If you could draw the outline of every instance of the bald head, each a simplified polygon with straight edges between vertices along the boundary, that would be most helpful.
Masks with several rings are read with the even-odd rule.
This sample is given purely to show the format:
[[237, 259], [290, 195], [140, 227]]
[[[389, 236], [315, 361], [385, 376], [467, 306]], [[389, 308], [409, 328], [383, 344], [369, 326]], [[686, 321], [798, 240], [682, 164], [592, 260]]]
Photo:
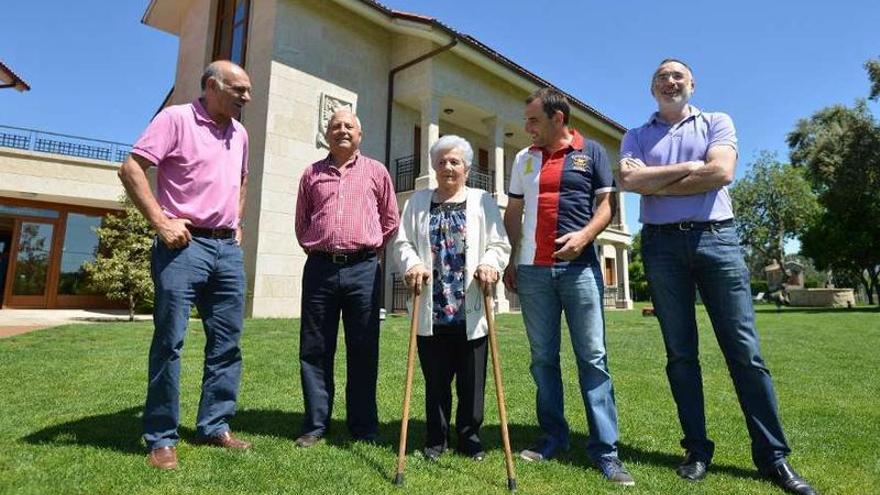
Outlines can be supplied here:
[[200, 85], [203, 92], [206, 90], [209, 79], [214, 79], [221, 83], [221, 84], [233, 75], [247, 75], [243, 68], [232, 62], [227, 60], [218, 60], [209, 64], [205, 69], [201, 78]]
[[227, 60], [221, 60], [210, 63], [205, 69], [201, 78], [202, 98], [206, 109], [216, 123], [220, 125], [224, 125], [234, 118], [240, 118], [241, 110], [251, 99], [251, 84], [247, 73], [239, 66]]

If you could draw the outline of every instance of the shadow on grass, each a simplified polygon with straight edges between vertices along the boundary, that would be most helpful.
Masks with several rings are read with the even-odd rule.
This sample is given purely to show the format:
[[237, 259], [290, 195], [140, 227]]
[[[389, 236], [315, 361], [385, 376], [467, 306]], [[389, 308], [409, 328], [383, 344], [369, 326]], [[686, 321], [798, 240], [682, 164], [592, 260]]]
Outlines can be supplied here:
[[[140, 414], [142, 410], [139, 405], [111, 413], [90, 416], [48, 427], [23, 437], [24, 442], [37, 445], [86, 446], [112, 450], [129, 455], [144, 455], [146, 451], [141, 440], [142, 431]], [[293, 442], [299, 434], [303, 416], [301, 412], [259, 409], [246, 409], [238, 412], [230, 422], [234, 431], [252, 435], [267, 436], [290, 440], [293, 450]], [[352, 439], [343, 420], [332, 420], [324, 439], [325, 444], [338, 448], [346, 448], [383, 478], [393, 475], [394, 466], [378, 462], [356, 446], [365, 444]], [[666, 452], [650, 451], [626, 444], [620, 444], [620, 458], [625, 461], [664, 467], [674, 470], [682, 457]], [[570, 439], [571, 449], [560, 454], [553, 461], [589, 469], [594, 468], [586, 453], [587, 435], [573, 432]], [[508, 427], [513, 455], [535, 442], [543, 433], [537, 425], [510, 424]], [[395, 420], [379, 424], [379, 439], [372, 445], [397, 455], [401, 421]], [[410, 419], [408, 427], [407, 456], [424, 447], [426, 425], [422, 419]], [[503, 450], [499, 424], [488, 424], [481, 429], [481, 437], [485, 450], [489, 452]], [[712, 471], [746, 479], [759, 479], [754, 470], [724, 464], [712, 464]], [[182, 441], [191, 442], [197, 437], [193, 428], [181, 427], [179, 431]], [[449, 446], [454, 449], [454, 440]]]
[[[273, 436], [295, 440], [299, 433], [304, 414], [298, 412], [255, 409], [240, 411], [232, 422], [237, 431], [258, 435]], [[327, 445], [339, 448], [349, 448], [353, 454], [369, 465], [382, 477], [387, 477], [394, 473], [394, 465], [379, 464], [352, 446], [360, 444], [350, 437], [343, 420], [332, 420], [324, 439]], [[682, 459], [682, 455], [646, 450], [626, 444], [620, 444], [620, 457], [626, 462], [633, 462], [661, 467], [674, 471]], [[586, 454], [587, 436], [582, 433], [572, 433], [570, 440], [572, 447], [568, 452], [563, 452], [552, 461], [593, 470], [593, 463]], [[532, 425], [509, 424], [508, 429], [511, 447], [515, 459], [519, 451], [533, 444], [543, 433], [539, 426]], [[379, 423], [379, 439], [375, 445], [396, 455], [400, 437], [400, 420]], [[407, 457], [424, 447], [426, 426], [423, 419], [411, 419], [407, 428]], [[497, 423], [485, 425], [481, 430], [480, 437], [487, 452], [502, 451], [501, 428]], [[724, 464], [712, 464], [712, 472], [748, 479], [761, 479], [754, 469]], [[445, 469], [455, 469], [454, 466], [439, 466]], [[450, 443], [450, 448], [455, 449], [454, 438]]]
[[[684, 455], [657, 451], [646, 450], [620, 442], [619, 447], [619, 457], [626, 463], [632, 462], [670, 469], [674, 471], [681, 461]], [[587, 454], [586, 449], [588, 438], [586, 434], [572, 432], [569, 439], [570, 447], [568, 451], [560, 453], [552, 462], [558, 462], [587, 469], [594, 469], [593, 463]], [[537, 425], [526, 425], [510, 424], [508, 428], [511, 441], [511, 447], [516, 458], [517, 452], [533, 444], [543, 433]], [[756, 470], [721, 464], [712, 464], [711, 471], [737, 477], [749, 479], [760, 479]], [[499, 425], [493, 424], [482, 429], [481, 435], [486, 450], [502, 450], [502, 445]]]
[[142, 408], [138, 406], [129, 408], [112, 413], [94, 415], [48, 427], [28, 435], [22, 438], [25, 442], [40, 445], [49, 444], [63, 446], [89, 446], [117, 451], [122, 453], [143, 455], [146, 451], [141, 441], [142, 428], [140, 415]]

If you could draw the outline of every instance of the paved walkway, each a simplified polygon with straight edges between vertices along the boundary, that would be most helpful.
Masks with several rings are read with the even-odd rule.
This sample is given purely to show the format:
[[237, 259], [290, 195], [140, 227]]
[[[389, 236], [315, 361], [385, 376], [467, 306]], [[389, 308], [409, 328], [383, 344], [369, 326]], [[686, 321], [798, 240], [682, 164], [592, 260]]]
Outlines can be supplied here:
[[[58, 310], [32, 309], [0, 309], [0, 338], [8, 337], [46, 328], [67, 324], [76, 323], [121, 322], [128, 320], [128, 312], [124, 310]], [[152, 319], [151, 315], [135, 315], [136, 321], [148, 321]]]

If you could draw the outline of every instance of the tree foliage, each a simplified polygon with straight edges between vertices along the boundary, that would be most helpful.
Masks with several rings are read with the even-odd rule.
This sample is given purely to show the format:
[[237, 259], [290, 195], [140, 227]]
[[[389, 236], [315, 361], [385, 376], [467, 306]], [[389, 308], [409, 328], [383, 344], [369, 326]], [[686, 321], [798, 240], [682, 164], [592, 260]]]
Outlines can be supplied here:
[[140, 302], [153, 298], [153, 287], [150, 271], [150, 256], [153, 237], [153, 231], [149, 223], [128, 198], [124, 197], [120, 200], [125, 207], [124, 212], [108, 215], [101, 226], [96, 231], [101, 247], [94, 261], [83, 266], [90, 276], [93, 285], [110, 299], [127, 301], [129, 308], [129, 320], [133, 321], [135, 308]]
[[880, 99], [880, 59], [873, 59], [866, 62], [865, 67], [868, 73], [871, 84], [871, 88], [869, 96], [871, 100], [876, 100]]
[[634, 301], [646, 301], [650, 299], [646, 275], [641, 255], [641, 231], [633, 237], [632, 245], [629, 248], [629, 257], [628, 273], [630, 285], [631, 296]]
[[[792, 164], [803, 168], [824, 210], [802, 238], [802, 252], [813, 259], [819, 269], [830, 268], [836, 272], [858, 273], [872, 304], [874, 291], [880, 295], [878, 280], [880, 273], [880, 199], [880, 125], [868, 108], [865, 100], [858, 100], [854, 106], [835, 105], [818, 111], [809, 118], [800, 120], [788, 137]], [[880, 88], [880, 61], [871, 61], [865, 65], [873, 82], [872, 95], [876, 97]]]
[[800, 237], [821, 211], [817, 199], [804, 175], [803, 170], [778, 161], [776, 155], [765, 151], [761, 153], [744, 178], [738, 180], [731, 190], [739, 237], [761, 267], [775, 260], [781, 262], [786, 259], [785, 246], [786, 241]]

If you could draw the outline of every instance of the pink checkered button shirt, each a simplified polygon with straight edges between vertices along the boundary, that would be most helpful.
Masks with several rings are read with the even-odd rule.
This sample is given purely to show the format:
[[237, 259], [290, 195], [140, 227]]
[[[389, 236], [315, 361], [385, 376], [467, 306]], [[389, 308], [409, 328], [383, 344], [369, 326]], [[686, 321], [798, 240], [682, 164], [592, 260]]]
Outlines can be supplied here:
[[300, 181], [296, 211], [295, 231], [299, 244], [307, 251], [346, 252], [382, 248], [398, 230], [399, 218], [396, 198], [388, 171], [380, 162], [358, 153], [343, 174], [332, 165], [332, 157], [328, 154], [327, 158], [312, 164], [304, 171]]

